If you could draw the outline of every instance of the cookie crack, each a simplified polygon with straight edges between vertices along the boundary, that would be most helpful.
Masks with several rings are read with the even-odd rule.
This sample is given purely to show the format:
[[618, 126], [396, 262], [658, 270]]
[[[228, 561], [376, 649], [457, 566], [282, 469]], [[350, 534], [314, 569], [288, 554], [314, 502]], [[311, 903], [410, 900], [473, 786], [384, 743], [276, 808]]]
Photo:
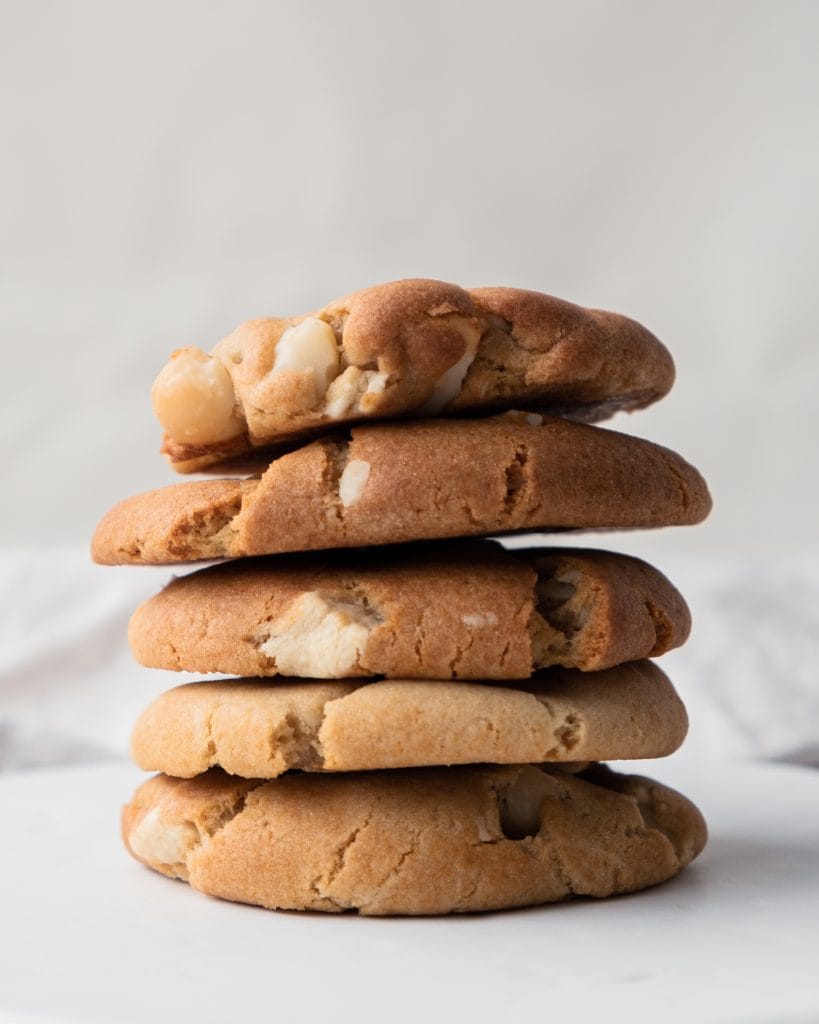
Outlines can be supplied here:
[[529, 457], [528, 447], [524, 444], [518, 444], [513, 457], [504, 469], [504, 487], [503, 510], [505, 515], [510, 516], [520, 504], [525, 495], [527, 482]]
[[673, 458], [661, 450], [660, 455], [663, 463], [669, 474], [677, 486], [680, 497], [683, 512], [687, 512], [691, 504], [691, 498], [688, 487], [684, 478]]
[[168, 552], [181, 560], [192, 558], [218, 557], [230, 553], [231, 542], [237, 531], [234, 524], [243, 509], [244, 489], [215, 508], [201, 509], [191, 512], [185, 520], [177, 524], [173, 533], [168, 539]]
[[[220, 809], [216, 814], [198, 822], [185, 819], [182, 824], [193, 829], [196, 835], [195, 841], [186, 849], [183, 864], [186, 872], [190, 872], [192, 868], [192, 862], [198, 853], [207, 849], [214, 837], [230, 823], [244, 812], [249, 797], [253, 790], [265, 784], [265, 780], [256, 780], [243, 792], [238, 794], [232, 802]], [[174, 868], [179, 865], [169, 865]]]
[[655, 642], [647, 656], [652, 657], [664, 652], [671, 646], [673, 635], [673, 626], [667, 614], [650, 599], [644, 599], [644, 605], [653, 626], [655, 635]]
[[206, 743], [205, 752], [208, 759], [208, 767], [212, 767], [217, 764], [218, 760], [216, 745], [213, 735], [213, 721], [216, 715], [221, 708], [221, 704], [217, 703], [210, 711], [206, 720], [205, 733], [205, 737]]
[[283, 762], [283, 772], [289, 769], [308, 770], [316, 770], [324, 767], [324, 759], [318, 737], [326, 716], [326, 708], [329, 701], [325, 701], [321, 709], [321, 717], [319, 723], [314, 723], [291, 711], [286, 714], [283, 723], [279, 723], [272, 731], [270, 737], [270, 754], [272, 763], [280, 757]]
[[[328, 872], [316, 879], [316, 886], [320, 882], [325, 889], [332, 885], [344, 869], [349, 852], [363, 831], [367, 829], [370, 823], [372, 815], [368, 815], [362, 824], [356, 826], [336, 849], [333, 856], [333, 861]], [[329, 898], [319, 889], [323, 898]]]
[[377, 913], [384, 913], [379, 907], [382, 903], [384, 887], [399, 876], [407, 862], [419, 849], [421, 834], [421, 829], [415, 829], [410, 832], [409, 845], [398, 856], [396, 860], [390, 865], [386, 873], [378, 882], [373, 884], [371, 898], [361, 903], [358, 909], [364, 914]]
[[424, 624], [424, 619], [427, 613], [426, 609], [421, 613], [421, 618], [417, 626], [413, 648], [413, 654], [418, 668], [422, 669], [424, 665], [424, 647], [426, 643], [427, 633]]
[[175, 664], [175, 668], [177, 671], [182, 670], [182, 660], [178, 650], [169, 634], [166, 638], [166, 643], [170, 650], [172, 658]]
[[122, 544], [117, 545], [116, 550], [118, 555], [123, 556], [128, 560], [140, 558], [146, 545], [146, 538], [142, 536], [136, 536], [128, 543], [124, 545]]
[[450, 661], [448, 668], [451, 678], [458, 678], [458, 666], [464, 659], [475, 643], [475, 637], [473, 633], [470, 633], [467, 644], [462, 647], [456, 644], [456, 650], [454, 655]]
[[322, 472], [322, 484], [328, 518], [334, 518], [339, 524], [344, 522], [344, 506], [340, 495], [341, 478], [349, 460], [349, 452], [351, 441], [351, 434], [345, 438], [324, 443], [325, 461]]
[[257, 780], [256, 783], [243, 793], [237, 795], [235, 799], [219, 816], [215, 821], [215, 827], [204, 830], [209, 841], [228, 824], [242, 813], [245, 809], [250, 794], [255, 789], [264, 784], [264, 780]]
[[314, 895], [313, 906], [309, 909], [325, 909], [329, 908], [338, 912], [343, 912], [352, 909], [352, 904], [337, 899], [331, 896], [324, 894], [319, 887], [319, 883], [322, 879], [322, 875], [318, 875], [308, 883], [310, 890]]
[[481, 528], [483, 525], [481, 519], [476, 516], [471, 505], [466, 501], [462, 503], [462, 510], [470, 526], [476, 528]]
[[577, 896], [582, 894], [575, 887], [570, 874], [566, 869], [565, 865], [557, 849], [552, 846], [548, 850], [548, 856], [550, 864], [555, 873], [567, 896]]
[[474, 882], [468, 890], [461, 895], [451, 908], [453, 912], [462, 912], [475, 895], [481, 883], [481, 876], [478, 872]]
[[420, 830], [414, 830], [410, 837], [410, 844], [408, 848], [401, 853], [398, 859], [389, 872], [385, 881], [398, 876], [409, 858], [416, 853], [419, 845], [420, 835]]

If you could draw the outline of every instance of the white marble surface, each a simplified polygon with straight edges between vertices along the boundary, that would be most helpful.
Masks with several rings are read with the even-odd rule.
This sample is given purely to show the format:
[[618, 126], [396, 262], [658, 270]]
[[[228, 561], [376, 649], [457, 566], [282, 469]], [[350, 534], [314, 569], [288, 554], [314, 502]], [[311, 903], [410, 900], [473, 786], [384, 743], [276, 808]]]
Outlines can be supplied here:
[[0, 775], [0, 1021], [24, 1024], [139, 1024], [195, 1020], [202, 1024], [261, 1019], [413, 1023], [443, 1017], [477, 1023], [504, 1020], [589, 1020], [715, 1024], [807, 1024], [819, 1018], [816, 952], [819, 942], [819, 774], [802, 768], [676, 757], [639, 768], [683, 790], [701, 806], [709, 821], [712, 838], [700, 859], [677, 880], [641, 894], [604, 901], [586, 901], [516, 912], [443, 919], [380, 919], [267, 912], [207, 898], [131, 862], [118, 840], [118, 810], [141, 776], [133, 767], [114, 765]]

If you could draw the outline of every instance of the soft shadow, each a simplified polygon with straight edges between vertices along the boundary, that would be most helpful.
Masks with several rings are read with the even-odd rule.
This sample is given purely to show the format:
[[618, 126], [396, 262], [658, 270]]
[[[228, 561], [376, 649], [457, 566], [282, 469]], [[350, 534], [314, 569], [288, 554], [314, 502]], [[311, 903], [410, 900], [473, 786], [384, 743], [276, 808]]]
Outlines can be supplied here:
[[[774, 879], [778, 896], [791, 887], [802, 892], [815, 891], [819, 883], [819, 859], [816, 848], [804, 843], [780, 841], [773, 837], [769, 840], [761, 841], [757, 838], [745, 840], [739, 838], [714, 835], [697, 863], [701, 869], [699, 874], [709, 881], [717, 881], [721, 884], [758, 885], [761, 891], [769, 891]], [[813, 890], [806, 888], [807, 883], [813, 883]]]

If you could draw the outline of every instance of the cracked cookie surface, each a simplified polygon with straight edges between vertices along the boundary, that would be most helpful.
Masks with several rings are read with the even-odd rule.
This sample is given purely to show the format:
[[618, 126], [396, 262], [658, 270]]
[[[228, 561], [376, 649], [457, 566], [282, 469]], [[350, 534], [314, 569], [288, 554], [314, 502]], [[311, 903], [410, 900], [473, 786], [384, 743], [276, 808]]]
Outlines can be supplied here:
[[174, 467], [185, 473], [263, 447], [327, 432], [341, 424], [411, 415], [436, 415], [518, 406], [594, 422], [620, 411], [641, 408], [666, 395], [674, 382], [674, 361], [656, 337], [635, 321], [618, 314], [588, 309], [536, 292], [510, 288], [463, 289], [450, 283], [420, 279], [393, 282], [358, 291], [306, 316], [248, 321], [219, 343], [210, 356], [195, 347], [176, 351], [158, 378], [153, 391], [155, 409], [166, 431], [163, 449]]
[[336, 772], [475, 763], [510, 764], [666, 757], [679, 747], [687, 732], [686, 710], [667, 677], [651, 662], [641, 661], [593, 673], [552, 669], [528, 681], [505, 684], [404, 680], [317, 682], [238, 680], [190, 683], [166, 691], [142, 713], [132, 734], [131, 753], [138, 766], [187, 779], [215, 766], [247, 778], [274, 778], [291, 769]]
[[432, 914], [502, 909], [558, 901], [574, 896], [606, 897], [655, 885], [674, 876], [703, 849], [707, 828], [697, 808], [682, 795], [654, 781], [594, 766], [578, 775], [526, 766], [425, 769], [348, 775], [291, 775], [272, 781], [234, 779], [214, 770], [187, 781], [158, 775], [141, 786], [122, 814], [122, 834], [129, 851], [142, 863], [211, 895], [270, 908], [360, 912], [367, 915]]
[[489, 541], [479, 542], [237, 560], [180, 577], [136, 610], [128, 628], [134, 657], [146, 667], [241, 676], [295, 676], [321, 678], [376, 676], [437, 679], [522, 679], [549, 665], [597, 670], [646, 657], [656, 657], [686, 641], [691, 619], [682, 596], [661, 573], [641, 560], [608, 552], [562, 548], [507, 551]]
[[[98, 524], [91, 547], [94, 559], [103, 564], [164, 563], [342, 547], [357, 547], [426, 539], [507, 533], [527, 529], [631, 528], [691, 524], [706, 518], [712, 502], [700, 473], [674, 452], [642, 439], [556, 418], [509, 413], [480, 420], [431, 420], [354, 427], [350, 439], [316, 441], [274, 460], [259, 478], [181, 483], [127, 499], [113, 508]], [[345, 488], [345, 472], [354, 469], [353, 483]]]

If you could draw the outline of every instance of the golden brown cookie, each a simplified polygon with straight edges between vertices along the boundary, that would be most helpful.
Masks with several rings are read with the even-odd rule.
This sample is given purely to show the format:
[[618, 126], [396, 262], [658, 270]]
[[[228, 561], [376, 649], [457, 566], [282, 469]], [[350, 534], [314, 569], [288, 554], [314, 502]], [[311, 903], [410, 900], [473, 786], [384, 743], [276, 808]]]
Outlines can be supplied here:
[[188, 778], [215, 766], [248, 778], [273, 778], [290, 769], [335, 772], [474, 763], [558, 762], [662, 757], [676, 751], [688, 731], [685, 708], [667, 677], [650, 661], [641, 661], [593, 673], [554, 669], [529, 681], [504, 684], [402, 680], [344, 682], [233, 680], [187, 684], [165, 692], [141, 714], [132, 735], [132, 757], [141, 768]]
[[129, 625], [130, 646], [138, 662], [152, 668], [245, 676], [289, 676], [323, 678], [375, 676], [438, 679], [521, 679], [552, 665], [594, 670], [662, 654], [686, 641], [691, 619], [683, 597], [660, 572], [638, 559], [612, 553], [558, 548], [508, 551], [489, 541], [235, 560], [176, 579], [137, 609]]
[[618, 410], [642, 408], [666, 394], [674, 380], [674, 365], [665, 347], [641, 325], [618, 314], [586, 309], [540, 293], [509, 288], [483, 288], [467, 291], [453, 284], [429, 280], [405, 280], [363, 289], [306, 316], [246, 322], [216, 346], [210, 357], [194, 346], [176, 351], [157, 379], [152, 394], [155, 411], [166, 432], [163, 449], [176, 469], [187, 472], [257, 448], [333, 430], [341, 424], [409, 415], [432, 415], [515, 406], [597, 421]]
[[507, 414], [479, 420], [433, 420], [371, 425], [353, 429], [351, 439], [318, 440], [274, 460], [259, 479], [202, 481], [179, 484], [133, 497], [114, 507], [97, 526], [92, 547], [94, 559], [104, 564], [181, 562], [234, 556], [374, 545], [422, 539], [492, 534], [527, 529], [648, 527], [696, 523], [706, 516], [711, 506], [707, 487], [698, 472], [675, 453], [645, 440], [591, 426], [528, 414]]
[[672, 878], [703, 849], [707, 828], [697, 808], [677, 792], [641, 776], [620, 776], [598, 765], [579, 775], [528, 766], [424, 769], [339, 775], [292, 775], [266, 782], [233, 779], [216, 770], [186, 781], [158, 775], [141, 786], [123, 813], [122, 828], [127, 849], [142, 863], [213, 896], [272, 908], [332, 911], [356, 910], [366, 915], [431, 914], [502, 909], [563, 900], [575, 895], [601, 897], [638, 890]]

